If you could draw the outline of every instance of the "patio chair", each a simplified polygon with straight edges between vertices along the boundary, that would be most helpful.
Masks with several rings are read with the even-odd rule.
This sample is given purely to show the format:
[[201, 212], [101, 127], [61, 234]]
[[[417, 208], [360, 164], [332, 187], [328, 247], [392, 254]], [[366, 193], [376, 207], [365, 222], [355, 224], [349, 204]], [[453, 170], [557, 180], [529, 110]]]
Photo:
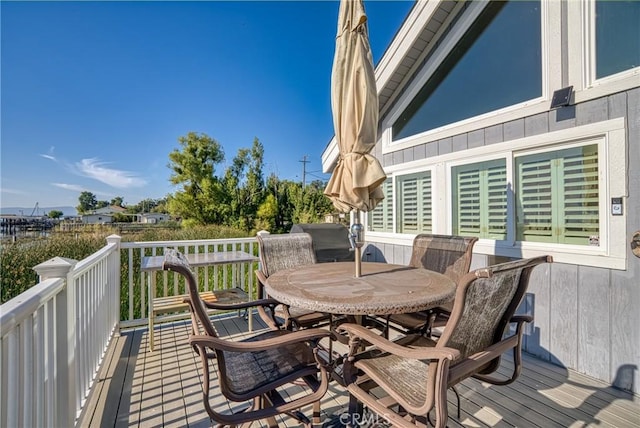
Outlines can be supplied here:
[[[202, 372], [202, 386], [204, 406], [212, 421], [225, 426], [249, 426], [254, 421], [266, 419], [270, 427], [277, 426], [275, 416], [281, 414], [292, 416], [306, 426], [311, 426], [311, 422], [296, 409], [312, 404], [314, 421], [319, 422], [320, 402], [328, 387], [328, 374], [324, 362], [318, 356], [318, 344], [320, 340], [332, 336], [329, 331], [317, 329], [307, 329], [303, 331], [271, 330], [240, 341], [233, 341], [218, 337], [206, 309], [227, 310], [239, 310], [261, 305], [275, 306], [277, 302], [265, 299], [251, 302], [231, 304], [212, 303], [203, 301], [198, 294], [197, 283], [186, 258], [176, 250], [166, 250], [163, 270], [173, 271], [185, 277], [189, 292], [186, 300], [191, 310], [192, 328], [189, 343], [200, 357]], [[218, 380], [220, 391], [226, 399], [236, 402], [252, 402], [248, 408], [234, 413], [223, 413], [215, 411], [211, 406], [211, 377]], [[282, 388], [294, 383], [305, 389], [305, 393], [295, 398], [284, 399], [289, 396], [281, 393]], [[213, 359], [217, 360], [217, 376], [211, 373]]]
[[[343, 324], [338, 330], [349, 333], [350, 351], [344, 366], [344, 380], [350, 395], [350, 411], [354, 412], [360, 402], [398, 427], [410, 427], [429, 422], [429, 412], [435, 408], [435, 427], [444, 427], [448, 421], [447, 390], [470, 376], [495, 385], [506, 385], [516, 380], [521, 370], [521, 347], [524, 323], [533, 321], [533, 316], [514, 314], [526, 291], [531, 272], [536, 265], [553, 261], [549, 255], [509, 262], [473, 271], [462, 277], [458, 285], [452, 311], [443, 334], [437, 342], [421, 334], [413, 334], [392, 342], [355, 324]], [[502, 354], [511, 349], [513, 351], [514, 367], [510, 376], [495, 376]], [[376, 346], [373, 350], [357, 353], [361, 341], [367, 341]], [[388, 395], [381, 396], [378, 390], [371, 394], [378, 386]]]
[[[260, 250], [260, 269], [256, 271], [258, 282], [258, 296], [267, 297], [264, 287], [268, 277], [272, 274], [281, 270], [317, 263], [311, 236], [307, 233], [294, 233], [292, 234], [258, 235], [257, 238]], [[308, 311], [303, 309], [280, 304], [274, 310], [269, 312], [262, 308], [258, 308], [258, 312], [266, 324], [273, 328], [297, 329], [330, 324], [332, 315], [324, 313]]]
[[[414, 239], [410, 266], [423, 268], [441, 273], [447, 276], [457, 283], [461, 276], [469, 272], [471, 263], [473, 246], [477, 241], [478, 237], [469, 237], [449, 235], [419, 234]], [[391, 322], [400, 327], [399, 330], [408, 334], [420, 332], [424, 333], [429, 332], [434, 325], [444, 326], [453, 305], [453, 301], [449, 305], [425, 311], [403, 314], [396, 314], [387, 316], [387, 323]]]

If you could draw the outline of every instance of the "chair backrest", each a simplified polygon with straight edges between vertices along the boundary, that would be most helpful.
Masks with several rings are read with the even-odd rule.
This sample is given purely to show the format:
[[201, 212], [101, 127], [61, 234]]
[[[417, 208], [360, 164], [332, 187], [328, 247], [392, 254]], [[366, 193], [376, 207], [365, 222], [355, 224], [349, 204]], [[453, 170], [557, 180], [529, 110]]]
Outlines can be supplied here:
[[174, 271], [184, 276], [190, 301], [192, 324], [192, 334], [201, 335], [205, 334], [210, 336], [217, 337], [215, 330], [208, 316], [207, 311], [202, 300], [199, 295], [197, 282], [186, 257], [180, 252], [174, 249], [165, 249], [164, 253], [163, 270]]
[[477, 237], [469, 237], [448, 235], [420, 234], [414, 238], [410, 266], [423, 268], [444, 274], [456, 282], [465, 274], [469, 272], [471, 263], [473, 246], [478, 239]]
[[258, 235], [257, 238], [259, 246], [261, 269], [265, 276], [268, 277], [278, 271], [295, 267], [316, 263], [316, 259], [311, 236], [307, 233], [294, 233], [291, 234]]
[[[459, 350], [461, 354], [459, 361], [480, 351], [486, 350], [489, 346], [500, 341], [510, 320], [523, 298], [527, 288], [531, 272], [536, 265], [552, 261], [549, 255], [527, 259], [523, 259], [499, 264], [476, 270], [464, 276], [458, 284], [452, 312], [443, 334], [437, 343], [437, 347], [450, 347]], [[492, 364], [499, 364], [499, 357]]]

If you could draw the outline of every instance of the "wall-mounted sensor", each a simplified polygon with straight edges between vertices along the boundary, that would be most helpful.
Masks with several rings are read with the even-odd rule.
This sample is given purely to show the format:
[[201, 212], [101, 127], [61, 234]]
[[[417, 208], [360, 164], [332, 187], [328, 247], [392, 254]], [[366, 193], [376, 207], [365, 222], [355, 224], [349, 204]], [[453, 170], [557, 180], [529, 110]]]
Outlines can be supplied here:
[[614, 215], [623, 215], [623, 207], [622, 198], [612, 198], [611, 201], [611, 214]]

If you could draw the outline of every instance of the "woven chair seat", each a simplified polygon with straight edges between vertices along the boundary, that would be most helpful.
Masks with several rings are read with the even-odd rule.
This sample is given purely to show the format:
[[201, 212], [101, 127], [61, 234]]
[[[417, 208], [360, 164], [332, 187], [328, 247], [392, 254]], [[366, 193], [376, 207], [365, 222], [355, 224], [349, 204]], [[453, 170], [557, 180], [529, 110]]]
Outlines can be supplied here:
[[[362, 370], [377, 383], [384, 382], [397, 392], [403, 399], [417, 407], [426, 400], [428, 364], [420, 360], [407, 359], [393, 354], [374, 349], [358, 354], [355, 367]], [[429, 347], [435, 347], [436, 342], [422, 335], [408, 335], [394, 342], [410, 348]]]
[[[225, 373], [230, 390], [239, 395], [245, 394], [258, 388], [293, 374], [306, 367], [313, 367], [317, 364], [311, 348], [304, 343], [298, 343], [290, 345], [285, 345], [277, 348], [264, 351], [246, 352], [242, 353], [234, 352], [223, 352], [227, 369]], [[253, 342], [281, 336], [290, 333], [284, 330], [278, 330], [262, 333], [240, 342]]]

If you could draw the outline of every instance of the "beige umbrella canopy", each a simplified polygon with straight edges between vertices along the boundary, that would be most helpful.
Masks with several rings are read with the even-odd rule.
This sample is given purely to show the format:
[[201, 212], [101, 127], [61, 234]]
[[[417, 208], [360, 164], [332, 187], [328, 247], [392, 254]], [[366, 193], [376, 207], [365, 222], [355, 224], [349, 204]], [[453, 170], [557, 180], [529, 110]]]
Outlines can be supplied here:
[[368, 39], [367, 19], [362, 0], [341, 0], [339, 14], [335, 53], [332, 74], [332, 107], [335, 133], [340, 152], [340, 157], [327, 186], [324, 192], [340, 212], [347, 212], [353, 209], [364, 211], [372, 211], [384, 197], [380, 186], [387, 178], [378, 160], [369, 153], [376, 144], [378, 120], [378, 99], [372, 57]]

